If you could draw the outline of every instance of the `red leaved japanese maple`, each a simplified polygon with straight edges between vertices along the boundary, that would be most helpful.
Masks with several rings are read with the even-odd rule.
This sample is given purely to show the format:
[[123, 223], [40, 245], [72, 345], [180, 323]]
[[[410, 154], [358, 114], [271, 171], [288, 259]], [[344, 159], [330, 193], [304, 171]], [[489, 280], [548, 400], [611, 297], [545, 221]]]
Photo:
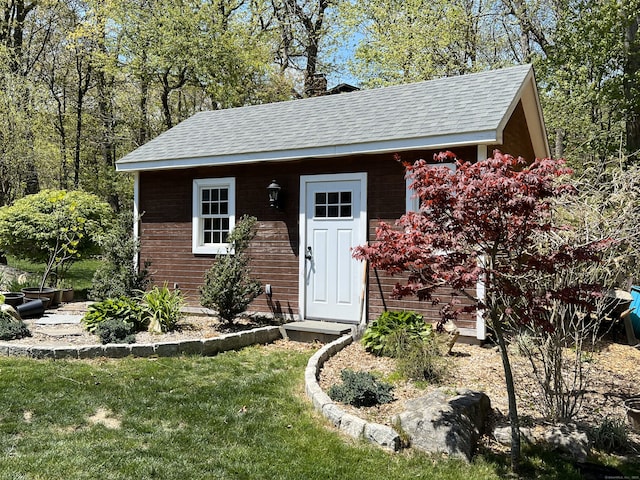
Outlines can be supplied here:
[[[507, 384], [512, 434], [512, 465], [516, 470], [520, 453], [519, 427], [514, 386], [504, 335], [505, 325], [528, 324], [544, 330], [552, 329], [545, 311], [552, 302], [563, 301], [589, 306], [598, 287], [591, 285], [562, 285], [556, 288], [540, 279], [580, 262], [597, 260], [600, 252], [607, 246], [606, 240], [585, 245], [568, 245], [561, 242], [545, 243], [543, 239], [568, 227], [556, 225], [553, 220], [553, 200], [573, 192], [573, 188], [557, 179], [570, 173], [561, 160], [539, 159], [528, 165], [523, 159], [495, 151], [492, 158], [474, 163], [456, 161], [456, 171], [421, 160], [405, 165], [411, 188], [420, 201], [419, 211], [405, 213], [394, 226], [381, 222], [377, 228], [375, 243], [355, 248], [354, 257], [369, 261], [371, 266], [395, 275], [408, 273], [407, 283], [397, 283], [392, 294], [396, 297], [414, 295], [421, 299], [436, 300], [438, 286], [447, 285], [463, 291], [470, 289], [475, 293], [478, 282], [484, 283], [485, 297], [476, 299], [475, 308], [480, 309], [500, 348]], [[456, 157], [450, 151], [433, 156], [436, 161], [453, 161]], [[448, 305], [443, 310], [443, 319], [456, 312], [456, 306]]]

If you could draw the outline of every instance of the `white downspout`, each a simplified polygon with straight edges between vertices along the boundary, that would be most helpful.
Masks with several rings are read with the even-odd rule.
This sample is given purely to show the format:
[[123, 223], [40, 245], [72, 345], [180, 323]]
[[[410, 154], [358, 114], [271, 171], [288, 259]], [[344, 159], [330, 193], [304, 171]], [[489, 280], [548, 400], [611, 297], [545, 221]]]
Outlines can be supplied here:
[[[139, 194], [139, 172], [135, 170], [134, 174], [133, 197], [133, 238], [136, 245], [138, 245], [140, 235], [139, 232], [140, 211], [139, 206], [140, 195]], [[139, 267], [139, 252], [137, 247], [134, 252], [134, 259], [133, 257], [135, 271], [138, 271]]]
[[[486, 326], [484, 318], [484, 310], [478, 309], [476, 313], [476, 338], [479, 340], [486, 340]], [[482, 278], [479, 278], [476, 287], [476, 298], [484, 301], [486, 293], [485, 284]], [[477, 145], [477, 161], [483, 161], [488, 158], [487, 151], [487, 145]]]

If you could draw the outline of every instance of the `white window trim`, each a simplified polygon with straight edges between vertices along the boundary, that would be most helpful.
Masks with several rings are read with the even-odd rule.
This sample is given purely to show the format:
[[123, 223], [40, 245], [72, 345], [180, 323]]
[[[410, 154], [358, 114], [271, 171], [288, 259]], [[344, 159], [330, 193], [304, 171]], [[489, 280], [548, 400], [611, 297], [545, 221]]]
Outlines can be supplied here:
[[229, 219], [229, 231], [232, 231], [235, 225], [235, 202], [236, 194], [234, 177], [227, 177], [223, 178], [193, 179], [192, 202], [192, 253], [197, 254], [225, 254], [230, 253], [230, 243], [203, 244], [203, 218], [200, 213], [200, 193], [203, 188], [227, 187], [229, 191], [228, 215]]
[[[405, 174], [405, 212], [409, 212], [411, 211], [415, 212], [419, 211], [419, 200], [414, 191], [408, 187], [412, 184], [412, 178], [408, 178]], [[454, 172], [456, 171], [456, 163], [435, 163], [429, 165], [434, 167], [441, 166], [447, 167]]]

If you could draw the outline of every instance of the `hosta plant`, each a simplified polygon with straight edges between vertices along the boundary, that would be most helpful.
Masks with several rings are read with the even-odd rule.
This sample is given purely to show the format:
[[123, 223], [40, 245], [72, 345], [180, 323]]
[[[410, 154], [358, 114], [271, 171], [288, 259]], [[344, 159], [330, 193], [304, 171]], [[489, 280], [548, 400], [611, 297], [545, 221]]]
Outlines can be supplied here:
[[133, 325], [134, 331], [140, 331], [145, 329], [147, 325], [147, 321], [145, 311], [137, 300], [126, 297], [121, 297], [116, 299], [109, 299], [91, 304], [82, 320], [85, 327], [90, 333], [95, 333], [100, 324], [108, 320], [113, 319]]
[[421, 340], [426, 339], [433, 334], [431, 325], [426, 323], [421, 315], [412, 311], [385, 311], [375, 320], [371, 323], [364, 333], [361, 341], [367, 351], [379, 356], [385, 356], [396, 357], [399, 349], [403, 343], [398, 339], [415, 340]]

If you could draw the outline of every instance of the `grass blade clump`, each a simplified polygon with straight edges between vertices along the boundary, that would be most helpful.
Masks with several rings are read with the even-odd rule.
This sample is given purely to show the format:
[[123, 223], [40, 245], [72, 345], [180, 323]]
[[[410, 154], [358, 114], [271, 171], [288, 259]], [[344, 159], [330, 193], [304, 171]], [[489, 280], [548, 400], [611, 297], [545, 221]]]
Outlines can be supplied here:
[[148, 322], [148, 330], [153, 333], [161, 333], [171, 331], [175, 329], [178, 323], [184, 316], [182, 309], [184, 301], [179, 291], [173, 291], [169, 289], [166, 284], [162, 288], [156, 286], [152, 289], [144, 294], [142, 300], [144, 304], [145, 313], [145, 317]]

